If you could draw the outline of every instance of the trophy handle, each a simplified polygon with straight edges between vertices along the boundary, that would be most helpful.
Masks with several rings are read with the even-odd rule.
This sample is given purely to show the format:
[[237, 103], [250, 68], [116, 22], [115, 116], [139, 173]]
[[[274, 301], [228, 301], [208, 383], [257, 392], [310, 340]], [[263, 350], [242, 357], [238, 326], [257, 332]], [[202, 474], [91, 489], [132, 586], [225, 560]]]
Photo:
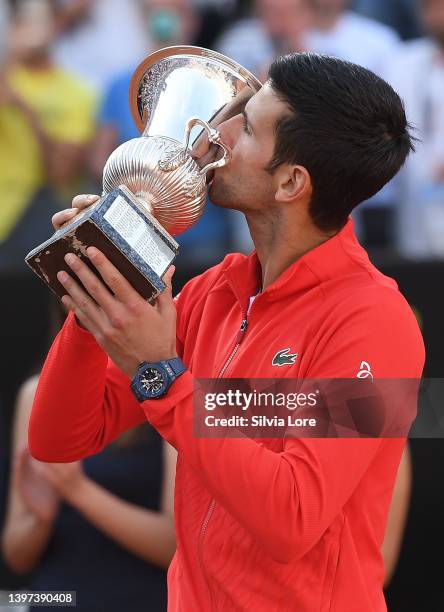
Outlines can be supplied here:
[[222, 148], [224, 153], [222, 158], [208, 164], [201, 169], [199, 173], [204, 176], [210, 170], [224, 166], [228, 163], [231, 157], [230, 149], [221, 141], [219, 132], [213, 128], [205, 121], [199, 118], [193, 117], [186, 123], [183, 145], [187, 150], [189, 147], [189, 142], [192, 129], [197, 125], [202, 126], [208, 133], [208, 138], [210, 143], [215, 144]]

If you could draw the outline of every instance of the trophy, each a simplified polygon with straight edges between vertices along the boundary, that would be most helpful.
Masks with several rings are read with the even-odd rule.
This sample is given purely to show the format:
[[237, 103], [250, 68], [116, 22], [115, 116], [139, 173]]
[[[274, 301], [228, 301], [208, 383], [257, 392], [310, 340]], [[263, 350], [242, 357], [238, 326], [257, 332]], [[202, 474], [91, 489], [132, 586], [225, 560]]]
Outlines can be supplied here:
[[[252, 74], [232, 60], [218, 53], [197, 47], [183, 46], [162, 49], [148, 56], [135, 71], [130, 86], [130, 104], [132, 115], [142, 135], [121, 145], [111, 154], [104, 167], [102, 197], [53, 234], [51, 238], [30, 252], [24, 260], [59, 297], [67, 293], [55, 276], [60, 269], [72, 274], [64, 259], [65, 253], [74, 252], [97, 273], [86, 255], [86, 248], [93, 245], [100, 249], [144, 298], [152, 302], [165, 287], [162, 277], [178, 254], [178, 244], [174, 238], [187, 230], [199, 220], [205, 206], [208, 172], [229, 163], [230, 151], [222, 141], [214, 126], [239, 112], [250, 97], [260, 89], [261, 84]], [[203, 168], [191, 157], [191, 148], [205, 133], [216, 154]]]

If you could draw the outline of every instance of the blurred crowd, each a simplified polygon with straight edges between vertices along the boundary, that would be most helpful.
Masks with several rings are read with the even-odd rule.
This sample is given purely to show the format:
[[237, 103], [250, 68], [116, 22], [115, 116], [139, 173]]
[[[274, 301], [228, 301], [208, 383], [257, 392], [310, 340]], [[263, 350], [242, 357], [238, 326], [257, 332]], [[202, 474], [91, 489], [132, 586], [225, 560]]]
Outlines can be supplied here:
[[[99, 190], [103, 165], [116, 145], [138, 135], [127, 104], [130, 76], [140, 60], [154, 49], [176, 44], [195, 44], [222, 51], [265, 81], [268, 67], [274, 56], [291, 51], [309, 51], [329, 54], [364, 65], [390, 81], [403, 97], [417, 139], [417, 150], [400, 176], [356, 215], [362, 239], [370, 245], [386, 248], [414, 260], [444, 257], [444, 244], [440, 237], [444, 219], [444, 155], [441, 137], [440, 107], [443, 66], [440, 44], [444, 34], [444, 9], [441, 0], [257, 0], [253, 1], [178, 0], [3, 0], [0, 11], [0, 125], [3, 135], [0, 146], [1, 173], [0, 182], [4, 196], [0, 212], [1, 267], [20, 266], [25, 247], [33, 245], [47, 229], [44, 207], [50, 211], [67, 203], [73, 193], [82, 189]], [[204, 267], [218, 260], [227, 249], [246, 250], [250, 247], [242, 217], [209, 208], [201, 224], [183, 237], [185, 258], [187, 267]]]
[[[14, 575], [0, 571], [0, 588], [23, 583], [14, 574], [29, 573], [25, 583], [39, 589], [85, 585], [84, 592], [97, 593], [99, 586], [86, 578], [107, 558], [107, 585], [123, 580], [137, 601], [151, 600], [151, 608], [128, 604], [111, 587], [105, 609], [165, 609], [165, 570], [174, 548], [171, 517], [174, 459], [155, 434], [145, 427], [97, 457], [67, 468], [40, 467], [26, 451], [27, 422], [39, 369], [49, 342], [61, 321], [58, 307], [49, 307], [48, 292], [22, 263], [26, 253], [49, 237], [51, 215], [68, 206], [76, 193], [100, 193], [102, 171], [107, 158], [118, 145], [138, 135], [129, 108], [128, 93], [131, 76], [138, 63], [152, 51], [169, 45], [192, 44], [218, 50], [239, 62], [264, 81], [271, 61], [278, 55], [294, 51], [320, 52], [361, 64], [385, 78], [402, 96], [416, 141], [416, 150], [398, 176], [354, 216], [362, 240], [377, 256], [410, 262], [443, 261], [444, 253], [444, 0], [0, 0], [0, 276], [1, 280], [0, 333], [5, 364], [0, 389], [0, 531], [3, 524], [2, 552]], [[244, 219], [237, 213], [209, 205], [199, 223], [179, 239], [182, 247], [175, 280], [177, 292], [186, 280], [221, 260], [229, 250], [248, 251], [251, 245]], [[407, 492], [410, 472], [406, 472], [400, 485]], [[169, 544], [159, 553], [159, 537]], [[140, 470], [141, 461], [151, 466], [149, 472]], [[126, 531], [129, 521], [134, 527], [132, 534]], [[73, 490], [88, 491], [73, 497]], [[151, 566], [148, 580], [145, 565]], [[402, 510], [400, 524], [406, 519]]]

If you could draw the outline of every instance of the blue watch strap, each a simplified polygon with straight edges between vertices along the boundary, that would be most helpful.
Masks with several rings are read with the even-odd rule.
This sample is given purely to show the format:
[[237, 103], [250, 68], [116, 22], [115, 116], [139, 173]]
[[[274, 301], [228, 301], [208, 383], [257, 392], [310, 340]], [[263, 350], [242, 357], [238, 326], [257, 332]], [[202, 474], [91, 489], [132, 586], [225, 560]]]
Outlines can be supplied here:
[[185, 366], [182, 361], [179, 357], [160, 363], [168, 363], [172, 369], [176, 378], [178, 376], [181, 374], [186, 370], [186, 366]]

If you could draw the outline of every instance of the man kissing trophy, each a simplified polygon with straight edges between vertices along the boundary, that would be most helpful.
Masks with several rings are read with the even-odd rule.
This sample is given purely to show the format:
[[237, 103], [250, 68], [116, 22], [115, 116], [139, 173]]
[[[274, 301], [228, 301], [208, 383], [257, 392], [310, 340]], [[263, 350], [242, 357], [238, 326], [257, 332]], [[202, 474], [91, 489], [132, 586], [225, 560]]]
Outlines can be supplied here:
[[[119, 146], [109, 157], [103, 172], [103, 194], [99, 201], [83, 211], [53, 234], [51, 238], [31, 251], [24, 260], [45, 283], [60, 297], [67, 293], [56, 277], [58, 271], [72, 272], [63, 259], [68, 252], [74, 252], [94, 270], [85, 254], [88, 246], [98, 247], [142, 296], [151, 302], [166, 288], [162, 278], [178, 254], [178, 243], [172, 238], [184, 232], [197, 222], [203, 212], [211, 170], [229, 163], [230, 152], [213, 126], [240, 112], [250, 97], [260, 89], [261, 83], [243, 67], [221, 54], [199, 47], [181, 46], [162, 49], [148, 56], [137, 68], [132, 78], [130, 90], [130, 102], [132, 115], [142, 135]], [[196, 143], [205, 133], [212, 146], [213, 158], [201, 168], [192, 156], [190, 146]]]

